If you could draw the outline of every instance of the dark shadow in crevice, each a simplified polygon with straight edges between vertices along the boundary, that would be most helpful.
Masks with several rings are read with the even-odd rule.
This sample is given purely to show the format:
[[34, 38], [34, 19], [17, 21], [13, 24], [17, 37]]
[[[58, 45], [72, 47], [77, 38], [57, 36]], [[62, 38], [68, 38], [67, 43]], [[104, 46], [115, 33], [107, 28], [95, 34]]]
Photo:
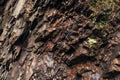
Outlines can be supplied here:
[[65, 60], [65, 63], [68, 64], [66, 65], [70, 67], [75, 65], [85, 63], [89, 61], [90, 62], [92, 62], [96, 60], [95, 56], [88, 56], [84, 54], [82, 54], [78, 56], [71, 60]]
[[16, 41], [14, 44], [15, 45], [23, 45], [23, 44], [26, 40], [29, 34], [29, 31], [25, 32], [21, 35], [20, 36]]
[[4, 6], [8, 0], [0, 0], [0, 6]]
[[71, 48], [65, 53], [68, 55], [70, 55], [76, 51], [73, 47], [69, 47]]
[[52, 36], [55, 31], [52, 32], [43, 37], [41, 37], [41, 36], [36, 38], [35, 43], [43, 41], [41, 42], [45, 42], [49, 40]]
[[27, 39], [29, 35], [29, 29], [30, 31], [28, 24], [30, 23], [27, 23], [23, 32], [15, 42], [14, 45], [23, 45]]
[[36, 17], [33, 21], [31, 26], [31, 30], [34, 30], [36, 27], [39, 21], [42, 21], [43, 15], [42, 13], [41, 15], [37, 16]]
[[82, 80], [82, 75], [78, 74], [77, 72], [76, 75], [75, 80]]
[[0, 29], [0, 36], [3, 32], [3, 29]]
[[120, 71], [110, 71], [112, 72], [108, 72], [104, 74], [103, 73], [103, 78], [106, 79], [113, 79], [118, 76], [120, 75]]

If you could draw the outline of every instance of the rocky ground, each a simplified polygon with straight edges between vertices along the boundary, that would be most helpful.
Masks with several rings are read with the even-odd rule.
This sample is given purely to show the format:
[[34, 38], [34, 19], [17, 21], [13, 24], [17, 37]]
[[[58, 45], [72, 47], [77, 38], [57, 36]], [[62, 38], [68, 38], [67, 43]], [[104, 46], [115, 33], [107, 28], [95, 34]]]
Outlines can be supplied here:
[[0, 3], [0, 80], [120, 80], [120, 0], [1, 0]]

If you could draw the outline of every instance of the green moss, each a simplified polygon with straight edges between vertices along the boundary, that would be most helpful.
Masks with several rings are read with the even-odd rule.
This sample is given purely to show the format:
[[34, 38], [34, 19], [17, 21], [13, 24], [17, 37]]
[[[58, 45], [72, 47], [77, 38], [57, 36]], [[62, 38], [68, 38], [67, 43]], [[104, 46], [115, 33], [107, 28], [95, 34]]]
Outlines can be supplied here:
[[98, 42], [94, 39], [90, 38], [89, 37], [88, 42], [89, 46], [91, 47]]
[[104, 28], [104, 24], [102, 22], [101, 24], [100, 22], [99, 29], [103, 29]]

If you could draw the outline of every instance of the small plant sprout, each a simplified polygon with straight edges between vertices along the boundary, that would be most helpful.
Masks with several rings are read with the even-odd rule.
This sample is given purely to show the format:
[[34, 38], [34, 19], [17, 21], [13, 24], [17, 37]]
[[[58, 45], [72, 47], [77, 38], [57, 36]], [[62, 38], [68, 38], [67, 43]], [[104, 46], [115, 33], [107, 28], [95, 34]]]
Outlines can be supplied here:
[[104, 28], [104, 24], [102, 22], [101, 24], [100, 22], [99, 29], [103, 29]]
[[89, 38], [88, 41], [88, 43], [90, 46], [91, 47], [98, 42], [94, 39]]

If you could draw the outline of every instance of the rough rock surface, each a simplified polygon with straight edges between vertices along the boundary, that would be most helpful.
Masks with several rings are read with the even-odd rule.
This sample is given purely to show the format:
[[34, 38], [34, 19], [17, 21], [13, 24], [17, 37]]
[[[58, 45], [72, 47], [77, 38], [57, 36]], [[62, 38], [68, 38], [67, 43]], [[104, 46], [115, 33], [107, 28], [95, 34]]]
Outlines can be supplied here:
[[120, 0], [0, 0], [0, 80], [120, 80]]

